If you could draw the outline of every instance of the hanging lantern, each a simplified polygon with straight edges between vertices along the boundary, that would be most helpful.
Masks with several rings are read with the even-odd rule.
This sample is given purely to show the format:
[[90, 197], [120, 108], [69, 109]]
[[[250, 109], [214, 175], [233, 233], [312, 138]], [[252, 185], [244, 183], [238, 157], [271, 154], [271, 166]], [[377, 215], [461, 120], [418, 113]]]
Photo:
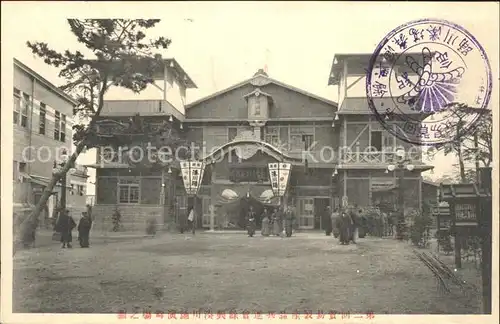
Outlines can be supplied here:
[[269, 163], [268, 165], [270, 177], [270, 180], [273, 192], [275, 196], [284, 196], [287, 188], [291, 170], [291, 163], [275, 162], [277, 163]]
[[181, 169], [181, 173], [183, 180], [184, 185], [187, 195], [196, 195], [198, 192], [200, 187], [203, 180], [204, 171], [205, 167], [205, 163], [200, 161], [184, 161], [180, 163]]

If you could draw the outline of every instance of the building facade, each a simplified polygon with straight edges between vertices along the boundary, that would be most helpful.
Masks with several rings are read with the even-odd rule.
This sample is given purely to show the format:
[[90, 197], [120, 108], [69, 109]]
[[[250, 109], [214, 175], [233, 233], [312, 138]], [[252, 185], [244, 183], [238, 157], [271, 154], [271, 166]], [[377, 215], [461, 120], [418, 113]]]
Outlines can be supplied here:
[[[388, 165], [394, 162], [395, 147], [409, 145], [390, 134], [372, 117], [365, 98], [350, 98], [347, 94], [347, 75], [361, 75], [363, 64], [367, 66], [369, 56], [360, 57], [339, 56], [335, 58], [330, 84], [339, 85], [339, 91], [344, 93], [339, 104], [317, 96], [274, 79], [261, 70], [250, 78], [223, 90], [189, 104], [176, 107], [168, 101], [167, 89], [183, 89], [183, 94], [195, 85], [175, 61], [166, 60], [164, 74], [158, 76], [158, 100], [107, 101], [103, 113], [102, 127], [138, 114], [145, 123], [167, 123], [189, 144], [199, 148], [198, 160], [205, 162], [206, 166], [198, 196], [191, 199], [187, 198], [177, 160], [163, 168], [131, 167], [126, 154], [111, 161], [101, 149], [96, 162], [96, 196], [93, 214], [103, 220], [103, 226], [117, 208], [120, 212], [125, 229], [142, 230], [147, 217], [156, 217], [161, 224], [185, 214], [193, 206], [197, 212], [199, 228], [216, 228], [242, 227], [247, 209], [252, 205], [258, 214], [265, 208], [275, 208], [276, 202], [269, 194], [271, 187], [268, 170], [268, 162], [285, 162], [293, 164], [287, 192], [282, 202], [294, 208], [301, 229], [320, 229], [324, 227], [326, 206], [339, 207], [344, 202], [361, 207], [378, 205], [385, 201], [393, 204], [397, 188], [396, 173], [386, 171]], [[430, 168], [422, 162], [421, 153], [412, 154], [415, 170], [404, 175], [405, 206], [419, 208], [421, 203], [421, 172]]]
[[[13, 120], [13, 206], [15, 212], [29, 212], [40, 198], [44, 189], [51, 179], [54, 161], [60, 158], [59, 154], [71, 152], [73, 108], [77, 104], [74, 100], [44, 78], [20, 61], [14, 59]], [[76, 212], [85, 211], [85, 196], [87, 176], [87, 169], [83, 166], [76, 166], [74, 171], [67, 176], [67, 206]], [[60, 196], [62, 188], [59, 184], [54, 190], [54, 194], [50, 198], [42, 219], [51, 217]]]

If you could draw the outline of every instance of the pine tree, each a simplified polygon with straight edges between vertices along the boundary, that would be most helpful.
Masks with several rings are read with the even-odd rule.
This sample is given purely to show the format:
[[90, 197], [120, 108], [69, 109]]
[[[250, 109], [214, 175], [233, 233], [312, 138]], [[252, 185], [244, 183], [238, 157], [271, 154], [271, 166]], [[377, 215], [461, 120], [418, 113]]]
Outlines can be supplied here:
[[50, 48], [48, 44], [43, 42], [27, 42], [27, 47], [47, 64], [60, 69], [59, 74], [66, 82], [61, 89], [76, 99], [77, 104], [74, 108], [74, 115], [86, 120], [86, 124], [75, 125], [73, 139], [77, 148], [70, 157], [58, 171], [54, 173], [32, 213], [21, 223], [21, 232], [25, 232], [31, 228], [45, 205], [54, 187], [74, 164], [80, 153], [85, 149], [96, 145], [95, 126], [103, 108], [105, 93], [113, 86], [125, 88], [137, 93], [141, 92], [150, 84], [154, 82], [153, 78], [155, 70], [163, 63], [161, 55], [153, 52], [167, 49], [171, 43], [170, 39], [163, 37], [152, 39], [146, 39], [146, 33], [161, 21], [157, 19], [144, 20], [112, 19], [88, 19], [82, 20], [68, 19], [70, 30], [77, 40], [87, 48], [90, 55], [85, 55], [78, 50], [72, 51], [68, 49], [63, 52], [59, 52]]

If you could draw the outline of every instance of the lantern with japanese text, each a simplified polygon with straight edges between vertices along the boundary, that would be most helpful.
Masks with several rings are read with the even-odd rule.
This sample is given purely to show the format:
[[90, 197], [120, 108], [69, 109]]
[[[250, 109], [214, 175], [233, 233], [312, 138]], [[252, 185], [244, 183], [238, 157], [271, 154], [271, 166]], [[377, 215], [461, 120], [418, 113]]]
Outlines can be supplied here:
[[283, 162], [277, 163], [270, 163], [268, 164], [270, 179], [272, 190], [275, 196], [281, 197], [285, 195], [288, 183], [290, 177], [291, 167], [291, 163], [281, 163]]
[[187, 194], [193, 196], [197, 194], [202, 183], [205, 166], [204, 162], [194, 161], [184, 161], [180, 163], [182, 176], [185, 189]]

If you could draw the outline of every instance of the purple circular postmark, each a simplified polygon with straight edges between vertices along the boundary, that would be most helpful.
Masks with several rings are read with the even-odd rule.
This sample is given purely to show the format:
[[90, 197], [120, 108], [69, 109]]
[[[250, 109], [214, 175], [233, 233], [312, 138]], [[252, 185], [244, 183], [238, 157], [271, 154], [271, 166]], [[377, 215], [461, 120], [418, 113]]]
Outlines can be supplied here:
[[[370, 59], [366, 80], [366, 90], [369, 107], [377, 119], [387, 131], [404, 141], [413, 144], [428, 146], [448, 143], [460, 136], [473, 130], [478, 119], [487, 107], [491, 96], [492, 86], [492, 78], [490, 65], [484, 49], [470, 33], [462, 27], [447, 21], [435, 19], [423, 19], [404, 24], [396, 28], [380, 42]], [[466, 114], [457, 114], [458, 106], [462, 107], [460, 111]], [[454, 124], [460, 127], [450, 131]]]

